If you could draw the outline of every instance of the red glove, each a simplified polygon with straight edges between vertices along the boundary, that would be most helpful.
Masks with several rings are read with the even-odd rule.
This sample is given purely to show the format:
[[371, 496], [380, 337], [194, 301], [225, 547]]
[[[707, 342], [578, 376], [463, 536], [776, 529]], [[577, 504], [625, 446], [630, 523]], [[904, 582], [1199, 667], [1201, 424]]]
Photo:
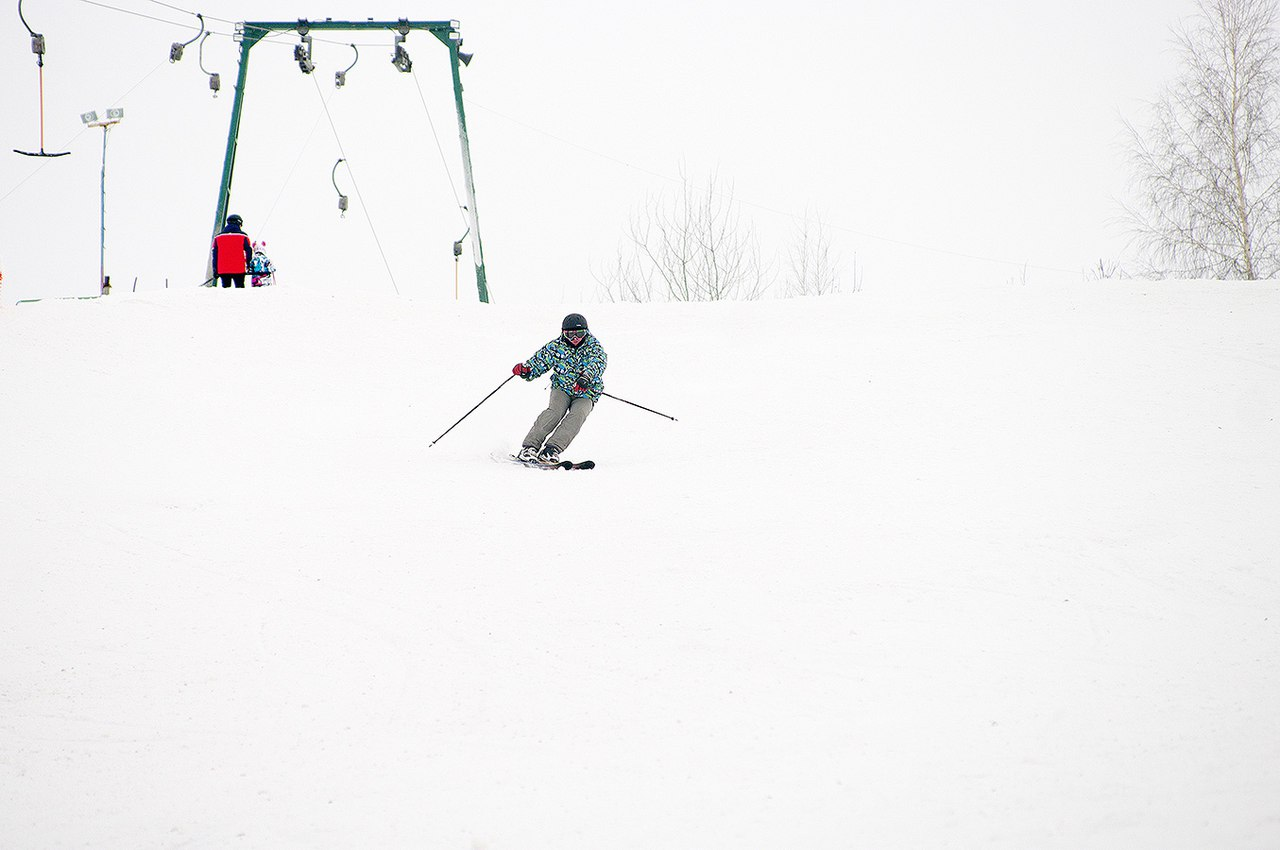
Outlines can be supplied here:
[[531, 368], [523, 363], [517, 363], [513, 368], [512, 375], [527, 379], [532, 370]]

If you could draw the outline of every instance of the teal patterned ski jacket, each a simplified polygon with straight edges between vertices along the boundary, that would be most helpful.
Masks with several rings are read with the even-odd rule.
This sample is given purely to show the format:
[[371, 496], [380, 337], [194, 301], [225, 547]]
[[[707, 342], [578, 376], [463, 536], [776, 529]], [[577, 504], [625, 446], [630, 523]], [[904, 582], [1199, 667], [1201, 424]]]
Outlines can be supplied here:
[[[524, 379], [531, 381], [550, 371], [552, 384], [570, 396], [589, 398], [593, 403], [598, 401], [604, 389], [602, 377], [607, 365], [607, 356], [598, 339], [589, 333], [582, 343], [575, 348], [559, 337], [547, 343], [524, 363], [531, 371]], [[584, 391], [577, 387], [579, 376], [586, 376], [588, 389]]]

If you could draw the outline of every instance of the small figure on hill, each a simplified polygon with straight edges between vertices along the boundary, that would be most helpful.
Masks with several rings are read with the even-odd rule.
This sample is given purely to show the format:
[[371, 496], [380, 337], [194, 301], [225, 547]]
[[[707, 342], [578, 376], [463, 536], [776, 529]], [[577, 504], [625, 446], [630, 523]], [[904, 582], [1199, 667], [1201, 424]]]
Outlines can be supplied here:
[[233, 285], [237, 288], [244, 288], [246, 275], [249, 269], [253, 254], [252, 243], [242, 229], [243, 219], [237, 213], [228, 216], [221, 232], [213, 239], [212, 250], [213, 271], [225, 289]]
[[528, 382], [552, 371], [549, 405], [537, 417], [525, 438], [517, 458], [525, 462], [553, 465], [559, 463], [559, 456], [578, 434], [604, 389], [602, 377], [607, 365], [607, 356], [598, 338], [590, 333], [586, 319], [581, 314], [571, 313], [564, 318], [560, 335], [543, 346], [526, 361], [514, 365], [512, 373]]
[[256, 287], [270, 285], [274, 283], [275, 266], [265, 252], [266, 242], [252, 242], [252, 257], [250, 262], [249, 271], [251, 278], [251, 286]]

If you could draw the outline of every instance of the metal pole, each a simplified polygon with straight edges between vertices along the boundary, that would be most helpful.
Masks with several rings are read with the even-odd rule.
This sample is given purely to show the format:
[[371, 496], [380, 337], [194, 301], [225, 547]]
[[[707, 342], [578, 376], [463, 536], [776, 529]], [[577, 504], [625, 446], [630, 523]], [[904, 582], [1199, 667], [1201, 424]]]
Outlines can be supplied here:
[[[227, 214], [230, 187], [233, 173], [247, 76], [249, 53], [253, 45], [262, 38], [266, 30], [246, 24], [242, 35], [239, 67], [233, 102], [228, 136], [211, 240], [220, 232]], [[214, 278], [211, 253], [206, 266], [206, 281]]]
[[673, 421], [678, 421], [675, 417], [668, 415], [630, 401], [602, 392], [601, 395], [624, 403], [669, 419]]
[[100, 260], [99, 293], [103, 293], [103, 284], [105, 280], [105, 165], [106, 159], [107, 137], [110, 125], [103, 123], [103, 135], [100, 193]]
[[512, 379], [516, 376], [514, 374], [509, 376], [462, 417], [452, 425], [443, 433], [429, 444], [429, 447], [433, 447], [438, 442], [486, 401], [495, 394]]
[[489, 303], [489, 297], [478, 218], [473, 174], [462, 94], [462, 86], [460, 74], [459, 44], [455, 38], [447, 42], [449, 48], [457, 117], [464, 172], [465, 193], [467, 198], [473, 256], [476, 269], [476, 281], [480, 303]]
[[106, 173], [107, 135], [109, 128], [123, 119], [123, 108], [111, 108], [106, 110], [107, 116], [106, 120], [98, 121], [96, 112], [85, 113], [80, 117], [87, 127], [101, 127], [103, 131], [103, 136], [100, 177], [100, 216], [99, 289], [100, 294], [104, 294], [107, 278], [105, 274], [105, 179]]

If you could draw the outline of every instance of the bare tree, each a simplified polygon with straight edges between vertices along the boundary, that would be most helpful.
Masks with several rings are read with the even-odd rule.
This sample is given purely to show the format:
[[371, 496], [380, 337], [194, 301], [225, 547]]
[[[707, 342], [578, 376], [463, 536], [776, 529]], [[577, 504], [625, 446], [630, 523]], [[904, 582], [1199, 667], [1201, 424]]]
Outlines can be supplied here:
[[1095, 265], [1084, 269], [1083, 278], [1089, 281], [1097, 281], [1113, 279], [1128, 279], [1130, 276], [1123, 266], [1117, 261], [1100, 258]]
[[768, 269], [761, 261], [758, 242], [751, 224], [742, 221], [733, 200], [733, 185], [723, 188], [714, 172], [704, 188], [695, 188], [683, 174], [679, 191], [673, 197], [661, 196], [651, 197], [632, 215], [627, 235], [614, 264], [596, 276], [600, 289], [610, 301], [643, 301], [662, 300], [685, 301], [749, 300], [760, 299], [771, 283]]
[[787, 297], [825, 295], [838, 292], [840, 288], [840, 278], [839, 257], [832, 252], [830, 232], [820, 214], [811, 218], [806, 212], [805, 218], [797, 222], [792, 242], [788, 250], [788, 274], [785, 291]]
[[1256, 279], [1275, 275], [1280, 268], [1280, 116], [1276, 99], [1280, 73], [1280, 55], [1274, 29], [1276, 18], [1276, 0], [1197, 0], [1197, 14], [1174, 34], [1185, 66], [1176, 80], [1153, 106], [1152, 122], [1143, 134], [1127, 123], [1138, 205], [1127, 210], [1126, 221], [1146, 255], [1150, 273], [1233, 279]]

